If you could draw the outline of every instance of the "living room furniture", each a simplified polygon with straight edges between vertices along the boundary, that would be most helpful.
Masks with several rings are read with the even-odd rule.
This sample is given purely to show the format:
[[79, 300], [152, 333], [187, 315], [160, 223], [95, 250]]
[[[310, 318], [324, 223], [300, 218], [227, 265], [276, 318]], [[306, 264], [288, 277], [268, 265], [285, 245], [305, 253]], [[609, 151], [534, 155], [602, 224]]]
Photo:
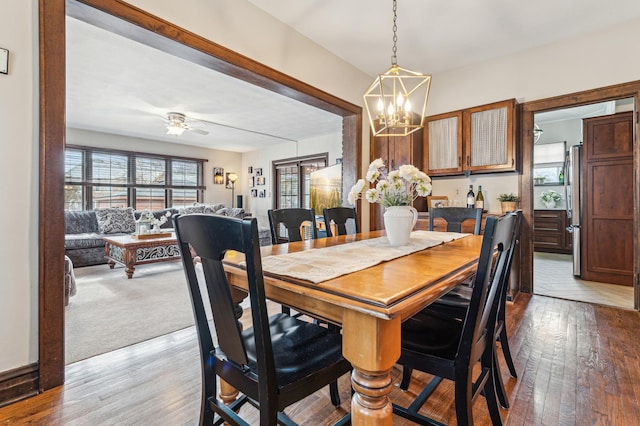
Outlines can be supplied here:
[[[315, 256], [322, 256], [323, 250], [356, 242], [385, 236], [381, 230], [321, 239], [310, 240], [261, 248], [266, 295], [270, 299], [342, 326], [343, 352], [354, 368], [351, 378], [355, 394], [351, 404], [352, 424], [392, 424], [392, 410], [388, 395], [393, 385], [391, 371], [400, 355], [401, 323], [431, 303], [475, 272], [483, 237], [471, 235], [372, 266], [317, 283], [302, 279], [273, 274], [265, 268], [266, 257], [275, 255], [292, 256], [310, 252]], [[230, 285], [245, 292], [247, 288], [247, 275], [241, 263], [245, 257], [229, 252], [223, 261]]]
[[74, 265], [69, 257], [65, 255], [64, 260], [64, 303], [66, 307], [69, 303], [70, 297], [75, 295], [77, 291], [75, 277], [73, 269]]
[[[135, 220], [139, 219], [142, 211], [133, 211], [132, 228], [119, 228], [131, 230], [119, 232], [109, 225], [109, 233], [102, 229], [96, 215], [97, 210], [83, 210], [81, 211], [65, 211], [65, 253], [72, 261], [75, 267], [103, 264], [107, 263], [104, 254], [104, 236], [130, 235], [134, 232]], [[228, 208], [222, 203], [216, 204], [198, 204], [179, 209], [172, 208], [150, 211], [156, 220], [163, 216], [167, 218], [166, 222], [160, 225], [160, 229], [173, 229], [172, 216], [178, 213], [195, 213], [218, 214], [236, 217], [245, 217], [244, 209], [236, 208]], [[263, 244], [268, 244], [266, 239], [267, 233], [263, 231]], [[111, 224], [106, 221], [102, 224]]]
[[137, 265], [169, 261], [179, 260], [180, 254], [175, 235], [171, 232], [169, 236], [154, 238], [148, 238], [140, 239], [132, 235], [108, 236], [103, 237], [105, 242], [104, 253], [110, 268], [113, 269], [116, 263], [124, 264], [127, 277], [131, 279]]
[[[214, 424], [215, 413], [231, 424], [248, 424], [235, 413], [246, 401], [258, 406], [261, 425], [294, 424], [283, 412], [286, 407], [316, 392], [350, 371], [351, 367], [342, 354], [341, 335], [326, 328], [281, 313], [268, 317], [256, 219], [240, 220], [214, 216], [187, 215], [176, 218], [176, 233], [182, 249], [182, 258], [187, 277], [198, 334], [202, 375], [200, 425]], [[251, 303], [252, 327], [243, 331], [236, 317], [235, 305], [224, 268], [223, 259], [227, 250], [235, 250], [235, 255], [244, 254], [247, 289]], [[227, 406], [225, 398], [218, 399], [217, 378], [243, 393], [242, 397]], [[191, 248], [199, 255], [208, 291], [207, 296], [201, 293]], [[213, 338], [204, 305], [211, 306], [218, 347], [214, 347]], [[332, 401], [338, 407], [340, 400]]]

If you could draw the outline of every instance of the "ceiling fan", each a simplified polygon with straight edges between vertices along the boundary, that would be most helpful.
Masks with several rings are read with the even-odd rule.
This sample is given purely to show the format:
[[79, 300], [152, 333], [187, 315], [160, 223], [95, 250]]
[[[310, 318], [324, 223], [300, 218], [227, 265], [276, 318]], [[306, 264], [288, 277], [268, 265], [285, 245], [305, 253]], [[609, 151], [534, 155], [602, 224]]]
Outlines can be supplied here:
[[203, 135], [207, 135], [210, 133], [207, 131], [192, 127], [186, 122], [187, 117], [183, 113], [175, 112], [167, 112], [167, 120], [165, 121], [167, 129], [167, 134], [177, 136], [181, 135], [185, 130], [190, 131], [197, 134]]

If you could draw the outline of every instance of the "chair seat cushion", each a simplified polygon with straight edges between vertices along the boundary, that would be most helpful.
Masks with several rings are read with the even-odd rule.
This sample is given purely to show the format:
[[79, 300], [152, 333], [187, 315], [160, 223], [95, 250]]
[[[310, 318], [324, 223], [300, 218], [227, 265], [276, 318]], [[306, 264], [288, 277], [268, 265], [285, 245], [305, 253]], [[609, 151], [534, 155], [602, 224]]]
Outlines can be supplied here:
[[95, 233], [81, 233], [77, 234], [65, 234], [65, 249], [74, 249], [87, 248], [104, 247], [105, 243], [103, 239], [103, 234]]
[[446, 359], [453, 360], [456, 355], [461, 337], [463, 326], [463, 320], [431, 311], [427, 308], [409, 319], [402, 324], [402, 348], [421, 353], [435, 356]]
[[[315, 324], [300, 320], [292, 316], [280, 313], [270, 317], [269, 321], [278, 383], [280, 387], [296, 382], [301, 378], [319, 370], [323, 366], [331, 366], [342, 359], [342, 339], [340, 334]], [[242, 332], [249, 361], [249, 367], [256, 372], [256, 350], [253, 344], [253, 327]], [[345, 360], [346, 369], [348, 372], [348, 364]]]

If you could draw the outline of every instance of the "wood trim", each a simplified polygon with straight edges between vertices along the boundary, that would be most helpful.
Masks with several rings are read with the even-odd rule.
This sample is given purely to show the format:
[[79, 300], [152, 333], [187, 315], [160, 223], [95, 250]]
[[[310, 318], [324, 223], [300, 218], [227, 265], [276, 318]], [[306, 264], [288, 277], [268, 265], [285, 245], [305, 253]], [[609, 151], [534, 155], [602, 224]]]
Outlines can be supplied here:
[[64, 380], [64, 304], [62, 291], [64, 243], [64, 197], [63, 174], [65, 127], [65, 20], [67, 11], [71, 16], [158, 48], [178, 56], [305, 103], [342, 116], [345, 136], [343, 140], [345, 179], [361, 174], [362, 108], [241, 55], [119, 0], [39, 0], [40, 98], [40, 143], [39, 224], [39, 390], [43, 391], [62, 384]]
[[38, 356], [40, 365], [39, 374], [39, 386], [41, 391], [63, 384], [64, 376], [64, 252], [64, 178], [65, 110], [65, 19], [64, 0], [39, 0], [40, 96], [40, 121], [39, 150], [40, 154], [39, 209], [39, 260], [39, 315]]
[[28, 365], [4, 372], [0, 373], [0, 407], [8, 405], [12, 403], [38, 394], [39, 385], [38, 380], [38, 363]]
[[[634, 247], [635, 259], [634, 272], [636, 277], [640, 274], [640, 243], [640, 145], [638, 141], [639, 126], [637, 117], [640, 98], [640, 81], [625, 83], [527, 102], [522, 105], [521, 124], [522, 158], [522, 173], [519, 178], [521, 201], [520, 205], [523, 211], [523, 217], [521, 233], [521, 291], [528, 293], [533, 293], [533, 240], [532, 236], [533, 214], [533, 135], [534, 113], [539, 112], [612, 100], [633, 97], [635, 101], [634, 111], [636, 115], [636, 120], [634, 124], [634, 218]], [[640, 310], [640, 284], [636, 278], [634, 296], [634, 306], [636, 310]]]

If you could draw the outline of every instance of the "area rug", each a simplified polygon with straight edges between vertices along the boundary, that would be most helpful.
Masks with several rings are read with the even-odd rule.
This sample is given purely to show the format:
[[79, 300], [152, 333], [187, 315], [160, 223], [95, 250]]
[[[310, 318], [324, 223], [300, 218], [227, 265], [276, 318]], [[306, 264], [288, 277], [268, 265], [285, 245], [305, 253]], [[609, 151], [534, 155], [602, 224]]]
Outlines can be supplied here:
[[187, 287], [181, 262], [166, 262], [136, 267], [133, 279], [127, 279], [124, 268], [119, 266], [112, 270], [105, 264], [74, 269], [77, 287], [77, 294], [70, 298], [70, 303], [65, 309], [65, 356], [67, 364], [146, 340], [194, 325], [194, 321]]

